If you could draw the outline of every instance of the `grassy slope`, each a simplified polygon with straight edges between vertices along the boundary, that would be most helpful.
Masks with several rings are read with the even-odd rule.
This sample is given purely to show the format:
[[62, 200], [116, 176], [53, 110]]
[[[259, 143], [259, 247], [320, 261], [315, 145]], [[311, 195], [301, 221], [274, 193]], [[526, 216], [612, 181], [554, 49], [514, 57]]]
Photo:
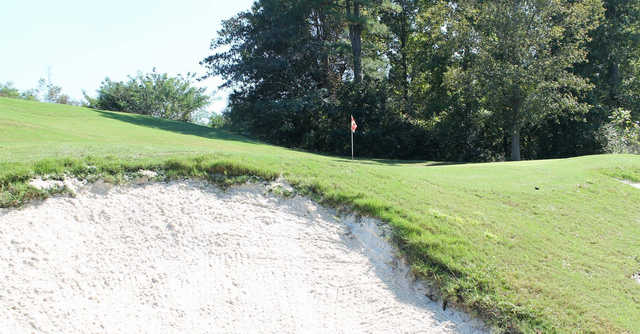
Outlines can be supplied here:
[[[320, 192], [327, 201], [346, 202], [360, 210], [387, 219], [395, 228], [397, 240], [422, 274], [438, 281], [451, 300], [460, 299], [465, 304], [486, 314], [499, 313], [498, 318], [512, 321], [525, 330], [539, 327], [545, 332], [619, 332], [640, 333], [640, 286], [629, 278], [640, 269], [640, 191], [617, 181], [613, 176], [640, 177], [640, 156], [594, 156], [561, 160], [439, 166], [421, 162], [350, 160], [295, 151], [258, 143], [207, 128], [183, 123], [156, 120], [136, 115], [94, 111], [75, 107], [45, 104], [0, 98], [0, 188], [7, 192], [7, 179], [43, 165], [33, 163], [46, 158], [77, 158], [114, 156], [105, 160], [94, 158], [100, 164], [134, 164], [138, 161], [158, 167], [167, 166], [166, 160], [172, 158], [184, 167], [200, 166], [222, 160], [268, 173], [280, 173], [293, 183]], [[193, 160], [188, 158], [205, 154], [206, 158]]]

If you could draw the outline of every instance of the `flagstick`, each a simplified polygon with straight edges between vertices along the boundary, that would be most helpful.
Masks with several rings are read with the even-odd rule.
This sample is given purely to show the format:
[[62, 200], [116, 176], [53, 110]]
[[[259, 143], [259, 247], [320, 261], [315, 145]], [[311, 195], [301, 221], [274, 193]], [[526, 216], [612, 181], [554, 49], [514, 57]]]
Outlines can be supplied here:
[[351, 136], [352, 160], [354, 160], [354, 143], [353, 134], [354, 132], [352, 127], [353, 117], [351, 114], [351, 119], [350, 123], [349, 130], [351, 134]]
[[353, 131], [349, 130], [351, 131], [351, 138], [352, 154], [352, 160], [354, 160], [354, 152]]

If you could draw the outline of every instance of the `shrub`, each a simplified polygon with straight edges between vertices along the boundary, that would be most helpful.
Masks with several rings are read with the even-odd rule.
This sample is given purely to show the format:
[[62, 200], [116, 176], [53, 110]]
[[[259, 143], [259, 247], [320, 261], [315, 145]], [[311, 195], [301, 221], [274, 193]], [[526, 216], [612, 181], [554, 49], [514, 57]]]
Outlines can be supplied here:
[[169, 77], [166, 73], [161, 74], [154, 71], [147, 74], [138, 73], [135, 77], [130, 77], [128, 82], [115, 82], [107, 78], [102, 82], [97, 99], [87, 99], [90, 107], [106, 110], [134, 113], [175, 120], [189, 121], [193, 112], [200, 110], [209, 104], [210, 98], [205, 94], [206, 88], [197, 88], [192, 86], [192, 81], [196, 75], [188, 74], [184, 76]]
[[227, 124], [227, 120], [224, 114], [213, 114], [210, 118], [210, 120], [209, 125], [214, 128], [221, 129], [219, 128], [224, 128]]
[[640, 154], [640, 122], [634, 121], [631, 116], [631, 112], [620, 108], [613, 111], [610, 117], [610, 122], [604, 125], [600, 131], [601, 138], [605, 152], [610, 153], [627, 153]]
[[4, 84], [0, 83], [0, 97], [19, 98], [20, 94], [19, 90], [14, 87], [12, 82], [8, 82]]

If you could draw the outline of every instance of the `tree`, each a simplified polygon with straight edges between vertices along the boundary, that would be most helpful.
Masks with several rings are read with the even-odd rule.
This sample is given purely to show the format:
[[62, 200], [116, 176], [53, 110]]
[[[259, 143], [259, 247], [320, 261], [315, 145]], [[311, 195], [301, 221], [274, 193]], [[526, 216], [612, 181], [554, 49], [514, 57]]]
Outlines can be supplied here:
[[243, 12], [224, 22], [218, 36], [211, 44], [212, 54], [201, 62], [208, 70], [208, 76], [219, 75], [225, 80], [223, 86], [235, 89], [230, 97], [229, 120], [239, 128], [262, 138], [273, 140], [282, 145], [297, 145], [305, 140], [304, 135], [318, 131], [319, 121], [324, 117], [319, 113], [327, 111], [322, 108], [334, 100], [347, 68], [345, 55], [347, 51], [340, 38], [343, 31], [343, 13], [336, 2], [323, 0], [299, 1], [293, 0], [262, 0], [256, 2], [250, 11]]
[[62, 87], [54, 84], [51, 78], [51, 74], [49, 70], [48, 79], [41, 78], [38, 83], [38, 88], [30, 91], [28, 94], [37, 94], [40, 92], [44, 92], [44, 101], [46, 102], [60, 104], [66, 104], [73, 105], [77, 104], [71, 99], [69, 95], [62, 93]]
[[98, 90], [98, 96], [94, 99], [90, 98], [86, 99], [91, 107], [100, 109], [142, 114], [162, 118], [185, 121], [190, 121], [192, 113], [206, 107], [209, 103], [210, 97], [205, 94], [206, 88], [198, 88], [191, 86], [196, 75], [190, 74], [183, 76], [170, 77], [166, 74], [157, 73], [154, 68], [153, 72], [145, 74], [139, 73], [134, 77], [129, 77], [128, 82], [115, 82], [106, 77]]
[[338, 45], [341, 28], [339, 20], [338, 6], [335, 2], [325, 0], [305, 1], [283, 0], [262, 0], [255, 3], [251, 11], [242, 12], [230, 19], [223, 22], [223, 27], [218, 33], [218, 38], [212, 41], [211, 48], [214, 53], [201, 62], [208, 70], [207, 76], [220, 75], [225, 79], [224, 87], [232, 87], [245, 92], [258, 92], [263, 96], [294, 96], [302, 94], [310, 89], [329, 89], [335, 82], [335, 78], [340, 79], [344, 73], [345, 69], [341, 60], [335, 59], [341, 57], [341, 45]]
[[18, 89], [14, 87], [12, 82], [7, 82], [3, 84], [1, 82], [0, 85], [0, 97], [16, 98], [20, 98], [20, 93]]
[[640, 69], [637, 65], [640, 61], [640, 0], [604, 0], [605, 14], [601, 25], [590, 33], [591, 41], [587, 44], [588, 52], [588, 62], [576, 66], [577, 73], [593, 82], [595, 88], [586, 100], [594, 106], [589, 115], [588, 122], [592, 125], [589, 129], [592, 135], [608, 120], [617, 109], [621, 108], [631, 110], [633, 119], [640, 120]]
[[[571, 1], [567, 0], [507, 0], [485, 1], [461, 1], [455, 7], [457, 14], [472, 17], [470, 33], [474, 43], [466, 49], [476, 54], [474, 62], [467, 69], [453, 68], [450, 77], [463, 77], [456, 80], [472, 85], [482, 93], [482, 104], [511, 138], [511, 160], [521, 160], [521, 131], [531, 125], [539, 123], [545, 115], [556, 113], [585, 113], [589, 105], [580, 102], [580, 95], [591, 88], [587, 80], [572, 73], [573, 65], [586, 61], [586, 51], [584, 44], [588, 39], [588, 35], [597, 25], [602, 13], [602, 3], [598, 0]], [[455, 34], [455, 30], [447, 33]]]
[[[383, 12], [383, 7], [388, 7], [390, 3], [380, 0], [344, 0], [345, 15], [340, 19], [346, 24], [351, 50], [353, 77], [353, 81], [357, 84], [362, 82], [365, 72], [363, 60], [366, 58], [370, 61], [379, 58], [379, 54], [384, 52], [376, 44], [376, 39], [380, 38], [379, 33], [387, 28], [380, 19]], [[386, 64], [373, 69], [369, 68], [369, 73], [376, 73], [385, 68]], [[368, 30], [372, 31], [366, 37]]]
[[[586, 60], [595, 55], [596, 30], [603, 13], [602, 0], [467, 0], [451, 1], [429, 0], [257, 0], [251, 9], [225, 21], [217, 38], [211, 44], [212, 54], [202, 61], [210, 76], [217, 75], [224, 77], [224, 87], [233, 88], [225, 119], [232, 128], [278, 144], [328, 152], [343, 153], [341, 123], [353, 112], [362, 126], [360, 141], [389, 144], [367, 146], [367, 154], [374, 155], [391, 153], [398, 157], [468, 161], [513, 159], [554, 157], [596, 153], [599, 147], [595, 134], [611, 109], [591, 96], [600, 96], [607, 88], [586, 72]], [[635, 116], [640, 95], [640, 61], [635, 61], [633, 47], [640, 26], [633, 10], [640, 0], [607, 0], [607, 8], [614, 4], [628, 14], [606, 17], [612, 21], [621, 19], [618, 51], [630, 56], [621, 68], [616, 97]]]
[[29, 89], [24, 91], [20, 93], [20, 98], [22, 99], [34, 101], [39, 101], [38, 95], [39, 97], [40, 93], [37, 88], [36, 90], [35, 88], [33, 89]]
[[362, 81], [362, 35], [364, 23], [361, 14], [361, 7], [362, 5], [361, 0], [345, 0], [346, 4], [345, 5], [347, 17], [349, 21], [348, 28], [350, 41], [353, 54], [353, 64], [354, 82], [359, 83]]
[[604, 0], [605, 13], [602, 23], [590, 33], [591, 41], [587, 44], [589, 61], [577, 67], [577, 72], [590, 79], [597, 86], [594, 91], [593, 102], [610, 108], [625, 107], [625, 103], [632, 102], [627, 100], [624, 91], [625, 81], [634, 78], [633, 63], [640, 59], [640, 0]]
[[391, 34], [387, 41], [386, 55], [390, 61], [389, 81], [400, 90], [401, 99], [403, 112], [408, 115], [413, 113], [409, 97], [410, 93], [409, 89], [411, 77], [409, 72], [410, 62], [410, 39], [415, 32], [416, 23], [417, 1], [413, 0], [393, 0], [387, 4], [386, 8], [382, 12], [381, 18], [383, 23], [388, 27]]
[[[47, 102], [54, 103], [58, 103], [61, 99], [62, 92], [62, 88], [59, 86], [54, 85], [50, 83], [51, 84], [47, 85], [47, 89], [45, 93], [45, 101]], [[62, 100], [66, 100], [63, 97]]]
[[27, 100], [38, 101], [38, 97], [39, 93], [38, 89], [31, 89], [20, 92], [17, 88], [13, 87], [13, 83], [9, 82], [2, 84], [0, 82], [0, 97], [18, 98]]

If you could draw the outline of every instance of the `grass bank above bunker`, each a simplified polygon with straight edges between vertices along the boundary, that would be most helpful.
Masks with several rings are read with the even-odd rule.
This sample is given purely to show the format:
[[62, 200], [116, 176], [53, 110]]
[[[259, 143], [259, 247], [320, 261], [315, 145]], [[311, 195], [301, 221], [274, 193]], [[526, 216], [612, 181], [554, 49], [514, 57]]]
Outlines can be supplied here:
[[[501, 277], [492, 276], [490, 265], [481, 255], [468, 252], [474, 248], [468, 241], [455, 236], [451, 226], [463, 223], [458, 219], [431, 209], [430, 214], [431, 223], [420, 222], [419, 218], [367, 198], [364, 194], [349, 195], [327, 188], [323, 184], [297, 180], [292, 182], [295, 188], [301, 193], [312, 196], [325, 205], [347, 208], [360, 214], [373, 216], [389, 222], [393, 228], [393, 238], [413, 265], [414, 270], [418, 275], [436, 283], [445, 302], [457, 305], [479, 315], [502, 330], [506, 331], [534, 329], [563, 332], [562, 329], [556, 329], [546, 315], [532, 308], [528, 309], [525, 305], [501, 304], [500, 291], [511, 291], [509, 283]], [[67, 177], [77, 177], [93, 181], [100, 179], [115, 184], [123, 184], [134, 181], [139, 175], [139, 170], [153, 170], [158, 172], [157, 181], [166, 181], [178, 178], [199, 178], [208, 180], [224, 187], [245, 182], [250, 179], [274, 180], [280, 175], [273, 171], [243, 166], [237, 162], [219, 160], [214, 156], [202, 156], [191, 158], [171, 159], [161, 162], [150, 160], [133, 161], [104, 158], [45, 160], [29, 165], [14, 164], [1, 175], [2, 198], [13, 199], [0, 203], [4, 207], [18, 206], [32, 199], [43, 199], [53, 194], [66, 193], [68, 189], [54, 187], [49, 190], [36, 189], [27, 183], [34, 177], [44, 175], [51, 179], [63, 179]], [[600, 173], [614, 176], [623, 173], [620, 168], [604, 169]], [[497, 238], [494, 234], [486, 238]]]

